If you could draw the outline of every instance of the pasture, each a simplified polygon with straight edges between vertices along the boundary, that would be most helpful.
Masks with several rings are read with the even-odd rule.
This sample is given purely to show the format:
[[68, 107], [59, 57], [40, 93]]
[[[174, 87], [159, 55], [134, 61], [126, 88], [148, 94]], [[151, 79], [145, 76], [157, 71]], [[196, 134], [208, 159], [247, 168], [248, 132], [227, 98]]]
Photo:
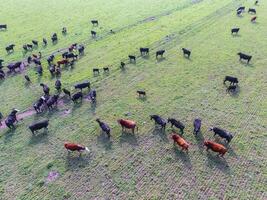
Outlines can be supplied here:
[[[43, 76], [37, 76], [34, 63], [19, 72], [8, 75], [4, 80], [0, 80], [0, 111], [5, 118], [16, 107], [23, 118], [16, 125], [16, 130], [0, 127], [0, 199], [169, 199], [267, 199], [266, 137], [267, 133], [267, 61], [266, 57], [267, 47], [267, 3], [260, 0], [258, 5], [254, 5], [254, 0], [129, 0], [76, 0], [47, 1], [41, 0], [0, 0], [2, 7], [0, 14], [0, 24], [7, 24], [7, 30], [0, 30], [0, 59], [4, 60], [4, 66], [12, 62], [23, 60], [32, 54], [42, 53]], [[56, 53], [56, 59], [73, 43], [84, 44], [85, 52], [72, 67], [63, 68], [60, 77], [62, 87], [74, 92], [73, 84], [89, 79], [92, 89], [97, 90], [97, 103], [93, 104], [85, 99], [80, 103], [75, 104], [61, 93], [58, 108], [37, 115], [31, 106], [44, 94], [39, 83], [44, 83], [49, 86], [51, 95], [57, 93], [54, 85], [56, 78], [50, 75], [46, 59], [51, 53]], [[188, 153], [174, 146], [171, 137], [172, 129], [168, 123], [165, 132], [155, 128], [154, 122], [149, 119], [152, 114], [179, 119], [185, 126], [183, 137], [190, 144]], [[203, 144], [205, 138], [225, 145], [228, 151], [223, 158], [211, 151], [207, 152]], [[119, 118], [131, 119], [137, 122], [139, 130], [134, 134], [123, 132], [117, 122]], [[229, 144], [208, 130], [212, 126], [218, 126], [231, 132], [235, 136]], [[77, 151], [69, 154], [64, 147], [66, 141], [83, 144], [90, 149], [90, 153], [83, 153], [80, 157]], [[48, 132], [40, 131], [34, 136], [27, 127], [32, 123], [44, 119], [49, 119]], [[239, 87], [235, 93], [226, 92], [226, 87], [223, 83], [224, 76], [238, 77]], [[96, 121], [97, 117], [106, 122], [112, 127], [110, 140], [101, 131]], [[201, 134], [193, 135], [193, 122], [195, 118], [202, 118]], [[40, 44], [30, 52], [24, 53], [22, 46], [36, 39]], [[237, 52], [242, 52], [252, 56], [250, 63], [240, 62]], [[139, 47], [150, 47], [149, 55], [144, 57], [140, 56]], [[255, 8], [257, 19], [255, 23], [251, 23], [251, 18], [256, 15], [247, 13], [247, 8]], [[189, 60], [183, 56], [181, 48], [188, 48], [192, 52]], [[236, 9], [242, 5], [246, 7], [246, 11], [240, 16], [236, 16]], [[13, 53], [7, 54], [5, 47], [12, 43], [16, 45]], [[156, 51], [163, 49], [166, 51], [161, 59], [156, 59]], [[135, 91], [146, 90], [146, 98], [139, 98]], [[59, 40], [53, 45], [50, 38], [53, 33], [57, 33]], [[129, 63], [128, 55], [136, 55], [136, 63]], [[24, 74], [30, 76], [32, 84], [25, 84]], [[240, 27], [238, 34], [230, 34], [233, 27]], [[99, 25], [94, 27], [91, 23], [92, 19], [98, 19]], [[102, 67], [109, 66], [110, 73], [103, 73]], [[100, 68], [99, 75], [93, 75], [93, 68]], [[42, 44], [42, 38], [47, 38], [48, 44], [45, 48]], [[125, 70], [120, 69], [120, 62], [126, 62]], [[61, 31], [63, 27], [67, 27], [67, 34], [63, 35]], [[94, 39], [91, 35], [92, 30], [97, 33]], [[84, 94], [88, 93], [88, 89], [83, 89]]]

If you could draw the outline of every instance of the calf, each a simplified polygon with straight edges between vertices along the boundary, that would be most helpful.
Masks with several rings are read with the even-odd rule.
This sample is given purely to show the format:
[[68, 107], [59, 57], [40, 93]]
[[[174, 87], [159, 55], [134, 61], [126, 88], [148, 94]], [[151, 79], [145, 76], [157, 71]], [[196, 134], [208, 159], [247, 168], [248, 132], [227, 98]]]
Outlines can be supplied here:
[[160, 50], [156, 52], [156, 57], [157, 59], [159, 55], [160, 56], [162, 57], [165, 52], [165, 50]]
[[148, 55], [149, 53], [149, 48], [140, 48], [140, 51], [141, 55]]
[[46, 46], [47, 46], [47, 39], [45, 38], [43, 38], [43, 45]]
[[29, 128], [31, 130], [32, 134], [36, 133], [34, 132], [37, 131], [44, 128], [45, 129], [47, 130], [48, 129], [49, 121], [50, 120], [41, 120], [43, 121], [36, 122], [30, 125]]
[[49, 110], [50, 110], [55, 103], [57, 105], [58, 100], [59, 96], [60, 95], [52, 95], [54, 96], [50, 97], [46, 103], [47, 106]]
[[90, 82], [86, 80], [87, 81], [85, 81], [81, 83], [79, 83], [75, 85], [74, 86], [75, 89], [80, 89], [82, 92], [82, 89], [87, 88], [90, 90]]
[[238, 33], [240, 29], [241, 28], [234, 28], [232, 29], [231, 30], [231, 34], [236, 33], [234, 34], [238, 34]]
[[251, 13], [256, 14], [256, 9], [253, 8], [249, 8], [248, 13]]
[[98, 26], [98, 20], [91, 20], [91, 22], [93, 25], [94, 26]]
[[154, 120], [155, 124], [157, 124], [161, 126], [161, 128], [165, 130], [167, 122], [166, 121], [166, 120], [161, 117], [157, 115], [150, 115], [150, 119], [153, 120]]
[[33, 106], [34, 110], [35, 108], [36, 113], [38, 113], [42, 112], [41, 106], [42, 107], [46, 101], [45, 97], [42, 96]]
[[111, 130], [107, 123], [103, 122], [98, 118], [97, 120], [96, 118], [96, 121], [99, 125], [102, 131], [106, 133], [108, 136], [109, 139], [110, 137], [110, 132]]
[[228, 143], [230, 143], [233, 137], [233, 135], [231, 133], [224, 130], [220, 128], [216, 127], [212, 127], [208, 129], [210, 130], [208, 131], [212, 131], [214, 132], [214, 136], [217, 134], [222, 138], [226, 139]]
[[82, 92], [76, 92], [78, 93], [73, 94], [72, 98], [71, 98], [74, 103], [76, 103], [78, 99], [81, 99], [82, 102], [83, 95]]
[[5, 24], [0, 24], [0, 28], [1, 30], [4, 29], [6, 30], [7, 29], [7, 25]]
[[66, 142], [65, 141], [64, 146], [67, 150], [68, 152], [72, 152], [77, 151], [80, 153], [80, 156], [82, 152], [85, 151], [90, 152], [88, 148], [82, 145], [73, 143]]
[[175, 143], [179, 145], [181, 148], [182, 146], [182, 150], [184, 150], [188, 151], [189, 145], [182, 137], [176, 134], [174, 134], [173, 133], [172, 138], [174, 142], [174, 146], [175, 144]]
[[144, 97], [146, 96], [146, 92], [143, 90], [137, 90], [137, 92], [140, 98], [141, 96]]
[[32, 40], [33, 45], [38, 46], [38, 41], [34, 40]]
[[254, 22], [256, 21], [257, 17], [255, 16], [251, 18], [251, 22], [255, 23]]
[[71, 95], [70, 91], [64, 88], [62, 89], [64, 94], [69, 96], [70, 98], [71, 96]]
[[13, 44], [11, 44], [7, 46], [6, 49], [7, 53], [13, 52], [14, 50], [15, 45]]
[[238, 60], [243, 60], [241, 59], [246, 60], [247, 60], [247, 63], [249, 63], [252, 57], [252, 56], [244, 54], [240, 52], [236, 55], [239, 55], [240, 59]]
[[168, 123], [171, 123], [171, 127], [175, 126], [176, 128], [180, 129], [181, 133], [183, 134], [184, 133], [184, 129], [185, 127], [183, 123], [173, 118], [168, 118]]
[[125, 128], [127, 129], [131, 129], [133, 134], [134, 134], [136, 128], [136, 131], [138, 131], [138, 128], [136, 122], [135, 122], [131, 120], [124, 119], [120, 119], [116, 121], [121, 125], [122, 129], [123, 132]]
[[129, 57], [130, 63], [133, 61], [134, 62], [136, 62], [136, 57], [132, 55], [127, 56]]
[[238, 78], [230, 76], [225, 76], [224, 83], [223, 81], [224, 85], [226, 81], [230, 82], [230, 85], [234, 85], [239, 83]]
[[104, 67], [103, 69], [104, 73], [109, 73], [109, 67]]
[[194, 122], [193, 126], [194, 124], [194, 129], [193, 133], [196, 134], [200, 132], [201, 128], [201, 119], [195, 119]]
[[218, 152], [220, 156], [221, 154], [222, 158], [227, 151], [227, 149], [222, 145], [215, 142], [209, 141], [204, 141], [204, 145], [207, 147], [207, 151], [210, 149], [215, 152]]
[[50, 95], [49, 94], [50, 88], [45, 84], [44, 83], [40, 83], [40, 86], [44, 88], [43, 89], [44, 94]]
[[96, 101], [96, 90], [92, 90], [88, 93], [90, 94], [88, 95], [92, 102], [95, 103]]
[[191, 52], [190, 50], [183, 48], [182, 49], [184, 57], [185, 55], [189, 58], [190, 58]]
[[61, 82], [58, 78], [55, 83], [55, 87], [57, 91], [61, 90], [61, 86], [62, 86]]
[[95, 31], [91, 31], [91, 33], [92, 37], [96, 37], [96, 32]]
[[93, 68], [93, 73], [94, 75], [98, 74], [99, 76], [100, 70], [97, 68]]
[[227, 87], [226, 92], [234, 92], [236, 90], [237, 86], [235, 85], [231, 85]]

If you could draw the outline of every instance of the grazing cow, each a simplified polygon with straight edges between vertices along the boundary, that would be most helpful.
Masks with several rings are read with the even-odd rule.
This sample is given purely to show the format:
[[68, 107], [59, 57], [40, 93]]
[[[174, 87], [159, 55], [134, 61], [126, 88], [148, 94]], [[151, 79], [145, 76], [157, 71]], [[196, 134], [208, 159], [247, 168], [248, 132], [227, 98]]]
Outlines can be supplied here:
[[111, 130], [107, 123], [106, 123], [102, 121], [98, 118], [97, 120], [96, 118], [96, 121], [99, 125], [102, 131], [106, 133], [108, 136], [109, 139], [110, 137], [110, 132]]
[[30, 56], [28, 56], [27, 59], [28, 64], [30, 64], [32, 61], [32, 57]]
[[258, 5], [258, 0], [256, 0], [254, 4], [257, 5]]
[[93, 68], [93, 73], [94, 75], [98, 74], [99, 76], [100, 70], [97, 68]]
[[7, 53], [13, 52], [14, 50], [15, 44], [11, 44], [7, 46], [6, 49]]
[[66, 27], [63, 27], [62, 30], [62, 34], [67, 34], [67, 30]]
[[201, 119], [195, 119], [194, 122], [193, 126], [194, 124], [194, 129], [193, 133], [196, 134], [200, 132], [201, 128]]
[[104, 67], [103, 69], [104, 73], [109, 73], [109, 67]]
[[73, 93], [72, 100], [75, 104], [79, 98], [80, 99], [81, 99], [82, 102], [83, 95], [82, 92], [78, 92], [74, 94]]
[[230, 82], [230, 85], [234, 85], [239, 83], [238, 78], [230, 76], [225, 76], [224, 83], [223, 81], [224, 85], [226, 81]]
[[237, 86], [235, 85], [231, 85], [227, 87], [226, 92], [234, 92], [236, 90]]
[[131, 129], [133, 134], [134, 134], [135, 129], [135, 127], [137, 132], [138, 130], [138, 128], [136, 122], [131, 120], [124, 119], [120, 119], [116, 121], [121, 125], [122, 129], [123, 132], [125, 128], [127, 129]]
[[137, 92], [140, 98], [141, 96], [144, 97], [146, 96], [146, 92], [143, 90], [137, 90]]
[[31, 44], [26, 44], [28, 50], [32, 50], [33, 49], [33, 45]]
[[80, 89], [82, 92], [82, 89], [87, 88], [90, 90], [90, 82], [87, 80], [81, 83], [78, 83], [75, 85], [74, 86], [75, 89]]
[[63, 59], [59, 61], [57, 61], [57, 66], [60, 67], [61, 65], [65, 65], [65, 66], [69, 64], [69, 63], [68, 59]]
[[31, 81], [28, 75], [24, 75], [25, 80], [30, 83]]
[[14, 71], [18, 68], [20, 68], [20, 67], [22, 63], [23, 62], [18, 62], [14, 63], [9, 63], [11, 64], [7, 65], [7, 69], [8, 68], [10, 72], [16, 72]]
[[91, 33], [92, 37], [96, 37], [96, 32], [95, 31], [91, 31]]
[[6, 30], [7, 29], [7, 25], [5, 24], [0, 24], [0, 30], [5, 29]]
[[41, 107], [43, 106], [46, 101], [45, 97], [43, 96], [39, 99], [38, 100], [33, 106], [33, 107], [37, 113], [41, 112], [42, 111]]
[[51, 74], [51, 75], [55, 75], [54, 74], [56, 70], [55, 65], [53, 64], [49, 66], [49, 70]]
[[233, 135], [229, 132], [227, 132], [227, 131], [217, 127], [212, 127], [208, 129], [210, 130], [208, 131], [212, 131], [214, 132], [214, 136], [217, 134], [222, 138], [226, 139], [228, 143], [230, 143], [233, 137]]
[[88, 93], [90, 94], [88, 95], [92, 102], [95, 103], [96, 101], [96, 90], [92, 90]]
[[36, 70], [39, 76], [40, 75], [41, 76], [43, 72], [43, 69], [41, 65], [38, 65], [36, 69]]
[[252, 57], [252, 56], [244, 54], [240, 52], [236, 55], [239, 55], [240, 59], [239, 60], [243, 59], [248, 61], [246, 62], [249, 63]]
[[13, 109], [6, 119], [5, 118], [5, 123], [8, 128], [10, 129], [14, 128], [13, 129], [15, 128], [14, 123], [17, 122], [18, 122], [16, 114], [18, 114], [16, 113], [20, 111], [16, 109]]
[[133, 62], [131, 61], [136, 62], [136, 57], [132, 55], [127, 56], [129, 57], [130, 62]]
[[253, 8], [249, 8], [248, 13], [251, 13], [256, 14], [256, 9]]
[[50, 89], [46, 84], [42, 83], [40, 83], [40, 86], [44, 88], [43, 89], [44, 94], [49, 95]]
[[43, 45], [46, 46], [47, 46], [47, 39], [45, 38], [43, 38]]
[[79, 55], [83, 55], [84, 54], [84, 50], [86, 48], [82, 45], [79, 45], [78, 49]]
[[47, 58], [47, 61], [49, 65], [53, 62], [53, 61], [55, 57], [53, 54], [51, 55]]
[[41, 65], [41, 63], [40, 59], [36, 58], [33, 58], [33, 60], [34, 64], [39, 65]]
[[238, 34], [238, 33], [240, 29], [241, 28], [234, 28], [232, 29], [231, 30], [231, 34], [236, 33], [234, 34]]
[[174, 134], [173, 133], [172, 138], [174, 142], [174, 146], [175, 144], [175, 143], [182, 147], [182, 150], [184, 150], [188, 151], [189, 145], [182, 137], [176, 134]]
[[71, 152], [78, 151], [80, 154], [80, 156], [82, 152], [85, 151], [90, 152], [88, 148], [82, 145], [73, 143], [66, 142], [65, 141], [64, 146], [68, 151], [68, 153]]
[[62, 57], [66, 59], [72, 58], [73, 60], [77, 60], [78, 57], [79, 56], [73, 53], [69, 53], [67, 52], [63, 54], [62, 53]]
[[48, 99], [46, 103], [47, 106], [49, 110], [50, 110], [55, 103], [57, 105], [58, 100], [59, 96], [59, 95], [54, 95]]
[[160, 56], [162, 57], [165, 52], [165, 50], [160, 50], [156, 52], [156, 57], [157, 59], [159, 55]]
[[243, 6], [239, 7], [236, 11], [241, 11], [241, 12], [245, 11], [245, 7]]
[[38, 41], [34, 40], [32, 40], [33, 45], [38, 46]]
[[183, 48], [182, 47], [183, 55], [186, 56], [188, 57], [186, 58], [190, 58], [191, 52], [190, 50]]
[[54, 33], [51, 38], [52, 42], [53, 43], [57, 42], [58, 38], [57, 39], [57, 35], [58, 34]]
[[180, 129], [182, 135], [184, 133], [184, 129], [185, 127], [183, 123], [173, 118], [168, 118], [168, 123], [171, 123], [171, 127], [175, 126], [176, 128]]
[[47, 120], [41, 120], [43, 121], [36, 122], [30, 125], [29, 128], [33, 135], [35, 132], [36, 131], [37, 131], [44, 128], [45, 129], [47, 130], [48, 129], [49, 121], [50, 120], [45, 119]]
[[255, 23], [254, 22], [256, 21], [257, 17], [255, 16], [251, 18], [251, 22]]
[[71, 96], [71, 95], [70, 91], [64, 88], [62, 89], [64, 94], [69, 96], [70, 98]]
[[98, 20], [91, 20], [91, 22], [93, 25], [94, 26], [98, 26]]
[[227, 151], [227, 149], [222, 145], [215, 142], [209, 141], [204, 141], [204, 145], [207, 147], [207, 151], [210, 149], [215, 152], [218, 152], [220, 156], [221, 154], [222, 158]]
[[161, 117], [157, 115], [150, 115], [150, 119], [153, 120], [154, 120], [155, 124], [157, 124], [161, 126], [161, 128], [165, 130], [167, 122], [166, 121], [166, 120]]
[[140, 51], [141, 55], [148, 55], [149, 53], [149, 48], [140, 48]]
[[126, 64], [123, 62], [121, 62], [120, 68], [123, 69], [124, 69]]
[[238, 17], [239, 16], [242, 14], [242, 10], [238, 10], [237, 13]]
[[55, 87], [57, 91], [61, 90], [61, 86], [62, 86], [61, 82], [58, 78], [55, 83]]
[[26, 44], [25, 44], [22, 46], [24, 50], [25, 51], [27, 52], [28, 50], [28, 48]]

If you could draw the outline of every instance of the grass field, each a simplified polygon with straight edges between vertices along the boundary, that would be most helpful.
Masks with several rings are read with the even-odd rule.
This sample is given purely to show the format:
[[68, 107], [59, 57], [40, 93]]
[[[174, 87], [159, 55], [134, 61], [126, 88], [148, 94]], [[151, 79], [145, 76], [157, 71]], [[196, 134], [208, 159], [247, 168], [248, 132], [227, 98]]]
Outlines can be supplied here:
[[[167, 199], [267, 199], [266, 137], [267, 133], [267, 70], [266, 66], [267, 38], [267, 3], [261, 0], [258, 6], [254, 6], [254, 0], [123, 0], [79, 0], [75, 1], [67, 0], [56, 1], [40, 0], [0, 0], [2, 7], [0, 14], [0, 24], [8, 24], [8, 31], [0, 31], [0, 58], [5, 60], [4, 65], [40, 51], [47, 56], [76, 42], [85, 44], [85, 55], [76, 63], [74, 68], [64, 70], [60, 79], [65, 87], [74, 91], [73, 84], [88, 78], [97, 92], [97, 106], [93, 106], [87, 101], [76, 105], [66, 100], [53, 111], [27, 116], [16, 125], [15, 131], [0, 128], [0, 199]], [[45, 70], [42, 77], [37, 76], [33, 65], [23, 72], [8, 77], [0, 83], [0, 111], [5, 116], [15, 107], [22, 111], [28, 110], [37, 99], [42, 95], [41, 82], [47, 83], [55, 93], [54, 84], [55, 80], [46, 69], [47, 63], [45, 57], [42, 61]], [[182, 121], [186, 126], [184, 137], [190, 144], [189, 154], [182, 152], [179, 147], [174, 149], [170, 134], [172, 130], [169, 125], [165, 133], [154, 128], [154, 122], [150, 121], [149, 114], [159, 114], [165, 118], [174, 117]], [[207, 130], [211, 126], [219, 126], [232, 132], [234, 137], [224, 158], [220, 158], [213, 152], [207, 153], [203, 145], [203, 139], [210, 139], [225, 144], [219, 137], [215, 137]], [[137, 121], [140, 130], [134, 135], [121, 133], [121, 129], [115, 120], [119, 118], [128, 118]], [[32, 122], [49, 117], [50, 123], [48, 133], [33, 136], [27, 128]], [[92, 152], [79, 157], [76, 153], [68, 155], [63, 145], [65, 141], [77, 142], [86, 145]], [[234, 95], [227, 93], [223, 81], [226, 74], [239, 77], [239, 92]], [[41, 45], [31, 53], [23, 54], [22, 45], [34, 39], [41, 41], [44, 36], [50, 41], [46, 49]], [[250, 23], [251, 15], [245, 12], [242, 17], [237, 17], [235, 9], [241, 5], [257, 8], [257, 23]], [[103, 135], [95, 121], [98, 117], [109, 123], [112, 129], [110, 141]], [[193, 120], [199, 116], [203, 122], [202, 133], [196, 137], [193, 133]], [[96, 66], [100, 68], [111, 65], [110, 75], [93, 76], [92, 69]], [[250, 65], [239, 61], [237, 52], [243, 52], [253, 56]], [[139, 47], [150, 47], [150, 57], [142, 58], [139, 52]], [[192, 53], [190, 60], [184, 58], [181, 51], [182, 46], [191, 49]], [[144, 89], [147, 93], [147, 99], [141, 101], [136, 94], [136, 89]], [[160, 61], [155, 60], [155, 51], [165, 49], [164, 59]], [[8, 56], [4, 48], [11, 43], [16, 44], [14, 53]], [[55, 171], [60, 174], [56, 180], [47, 183], [48, 174]], [[51, 44], [50, 38], [53, 32], [58, 32], [59, 42], [55, 45]], [[128, 64], [128, 54], [137, 55], [137, 64]], [[238, 36], [231, 36], [230, 29], [236, 26], [241, 28]], [[24, 74], [28, 73], [33, 83], [29, 86], [25, 86]], [[121, 61], [127, 62], [126, 71], [120, 71], [119, 66]], [[92, 27], [90, 19], [99, 19], [99, 27]], [[90, 33], [91, 29], [97, 31], [97, 39], [92, 39]], [[68, 34], [63, 37], [61, 30], [63, 26], [67, 26]], [[110, 29], [114, 30], [116, 34], [109, 34]]]

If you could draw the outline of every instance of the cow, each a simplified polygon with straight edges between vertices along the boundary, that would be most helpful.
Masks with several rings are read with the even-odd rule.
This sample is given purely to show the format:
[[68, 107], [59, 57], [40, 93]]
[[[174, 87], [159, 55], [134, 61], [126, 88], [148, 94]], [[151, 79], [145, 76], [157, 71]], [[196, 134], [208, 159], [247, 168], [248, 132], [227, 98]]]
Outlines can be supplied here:
[[91, 31], [91, 33], [92, 37], [96, 37], [96, 32], [95, 31]]
[[52, 65], [49, 66], [49, 73], [50, 71], [51, 75], [55, 75], [54, 74], [56, 70], [55, 66], [56, 67], [53, 63]]
[[254, 4], [254, 5], [258, 5], [258, 0], [256, 0]]
[[43, 89], [44, 94], [49, 95], [50, 89], [46, 84], [42, 83], [40, 83], [40, 86], [44, 88]]
[[51, 55], [47, 58], [48, 65], [50, 65], [53, 61], [55, 57], [53, 54]]
[[245, 7], [243, 6], [239, 7], [236, 11], [243, 11], [241, 12], [245, 11]]
[[2, 70], [0, 73], [0, 78], [1, 80], [5, 78], [5, 74]]
[[28, 75], [24, 75], [25, 80], [29, 83], [31, 83], [31, 81]]
[[92, 102], [95, 103], [96, 101], [96, 90], [92, 90], [88, 93], [90, 94], [88, 95]]
[[227, 149], [222, 145], [215, 142], [210, 141], [206, 140], [208, 141], [204, 141], [204, 145], [207, 147], [207, 151], [210, 149], [215, 152], [216, 152], [220, 153], [217, 155], [221, 155], [223, 157], [224, 155], [227, 151]]
[[5, 24], [0, 24], [0, 30], [4, 29], [5, 31], [7, 29], [7, 25]]
[[186, 55], [188, 59], [189, 57], [190, 59], [191, 51], [185, 48], [182, 48], [183, 54], [185, 57]]
[[255, 16], [251, 18], [251, 22], [253, 23], [256, 22], [257, 17]]
[[235, 85], [231, 85], [227, 87], [226, 92], [234, 92], [236, 90], [237, 86]]
[[126, 64], [123, 62], [121, 62], [120, 68], [123, 69], [124, 69]]
[[248, 13], [251, 13], [256, 14], [256, 9], [252, 8], [249, 8], [248, 11]]
[[14, 129], [15, 128], [14, 123], [17, 122], [18, 122], [16, 114], [20, 111], [17, 109], [13, 109], [6, 119], [5, 118], [5, 122], [6, 126], [10, 129]]
[[71, 152], [78, 151], [80, 154], [81, 157], [81, 153], [85, 151], [90, 152], [88, 148], [82, 145], [73, 143], [66, 142], [65, 141], [64, 146], [67, 150], [69, 154]]
[[83, 55], [84, 54], [84, 50], [86, 48], [82, 45], [79, 45], [78, 49], [79, 55]]
[[181, 148], [182, 146], [182, 150], [184, 150], [188, 151], [189, 145], [182, 137], [177, 134], [172, 134], [172, 138], [174, 142], [174, 146], [176, 144], [180, 146]]
[[64, 88], [62, 90], [64, 94], [69, 96], [70, 98], [71, 96], [71, 95], [70, 91]]
[[244, 54], [244, 53], [239, 52], [237, 55], [239, 55], [240, 59], [238, 60], [243, 60], [241, 59], [247, 60], [247, 65], [249, 63], [252, 57], [252, 56]]
[[38, 41], [34, 40], [32, 40], [33, 45], [38, 46]]
[[67, 30], [66, 27], [63, 27], [62, 30], [62, 34], [67, 34]]
[[160, 50], [156, 52], [156, 57], [157, 59], [159, 55], [160, 56], [162, 57], [165, 52], [165, 50]]
[[140, 98], [141, 96], [144, 97], [146, 96], [146, 92], [143, 90], [137, 90], [137, 93]]
[[33, 64], [40, 65], [41, 65], [41, 63], [40, 59], [36, 58], [33, 58], [33, 60], [31, 60], [35, 63]]
[[96, 75], [96, 74], [99, 75], [100, 71], [98, 68], [93, 68], [93, 74]]
[[68, 49], [70, 53], [71, 52], [75, 49], [77, 48], [77, 43], [72, 44]]
[[7, 67], [9, 70], [9, 72], [16, 72], [14, 71], [18, 68], [20, 68], [20, 67], [22, 63], [23, 62], [18, 61], [20, 62], [11, 63], [7, 65]]
[[94, 26], [98, 26], [98, 20], [91, 20], [91, 22], [93, 25]]
[[51, 38], [53, 44], [57, 42], [58, 38], [57, 39], [57, 35], [58, 34], [54, 33]]
[[1, 69], [3, 65], [2, 65], [4, 61], [3, 59], [0, 59], [0, 67]]
[[165, 119], [157, 115], [150, 115], [150, 119], [153, 120], [154, 120], [156, 126], [156, 124], [157, 124], [161, 126], [161, 128], [165, 130], [166, 126], [167, 123]]
[[194, 129], [193, 133], [196, 134], [200, 132], [201, 130], [201, 119], [195, 119], [193, 125], [194, 125]]
[[140, 51], [141, 55], [148, 55], [149, 53], [149, 48], [140, 48]]
[[61, 65], [65, 65], [65, 66], [69, 64], [69, 63], [68, 59], [63, 59], [59, 61], [57, 61], [57, 66], [60, 67]]
[[132, 55], [127, 56], [129, 57], [130, 63], [133, 61], [134, 62], [136, 62], [136, 57]]
[[34, 134], [36, 133], [34, 132], [44, 128], [45, 129], [47, 130], [48, 129], [49, 121], [50, 120], [47, 119], [37, 122], [34, 123], [29, 126], [29, 128], [33, 135]]
[[28, 50], [32, 50], [33, 49], [33, 45], [31, 44], [26, 44]]
[[81, 99], [82, 102], [83, 95], [82, 92], [76, 92], [78, 93], [74, 93], [71, 99], [72, 99], [73, 102], [76, 103], [78, 99]]
[[217, 134], [222, 138], [226, 139], [228, 143], [230, 143], [233, 137], [233, 135], [229, 132], [227, 132], [227, 131], [217, 127], [212, 127], [208, 129], [210, 130], [208, 131], [212, 131], [214, 132], [214, 136]]
[[55, 87], [57, 91], [61, 90], [61, 86], [62, 86], [61, 82], [58, 78], [55, 83]]
[[234, 34], [232, 33], [238, 34], [238, 33], [240, 29], [241, 28], [232, 28], [231, 30], [231, 34]]
[[98, 118], [97, 117], [96, 121], [99, 125], [102, 131], [106, 133], [108, 137], [109, 139], [111, 135], [110, 134], [111, 130], [108, 124], [102, 121]]
[[28, 48], [26, 44], [25, 43], [22, 47], [26, 53], [28, 50]]
[[242, 10], [238, 10], [237, 12], [237, 16], [240, 16], [242, 14]]
[[171, 123], [171, 127], [175, 126], [176, 128], [180, 129], [182, 135], [184, 133], [184, 129], [185, 127], [183, 123], [173, 118], [168, 118], [167, 121], [169, 123]]
[[125, 128], [127, 129], [131, 129], [133, 134], [134, 134], [136, 128], [136, 131], [138, 131], [138, 127], [135, 121], [124, 119], [118, 119], [117, 122], [121, 125], [122, 129], [123, 132]]
[[41, 65], [38, 65], [36, 69], [37, 72], [39, 76], [41, 76], [43, 72], [43, 69]]
[[39, 99], [38, 100], [33, 106], [34, 110], [35, 108], [36, 113], [38, 113], [42, 111], [41, 107], [43, 106], [46, 101], [45, 97], [43, 96]]
[[239, 83], [238, 78], [230, 76], [225, 76], [225, 78], [223, 82], [225, 85], [226, 81], [230, 82], [230, 85], [237, 85]]
[[90, 90], [90, 82], [86, 80], [86, 81], [79, 83], [75, 84], [74, 87], [76, 89], [80, 89], [82, 92], [82, 89], [87, 88]]
[[104, 73], [109, 73], [109, 67], [104, 67], [103, 69]]
[[8, 54], [9, 53], [14, 51], [15, 44], [11, 44], [9, 45], [5, 48]]
[[47, 106], [49, 110], [50, 110], [55, 103], [57, 105], [58, 100], [59, 96], [59, 95], [54, 95], [48, 99], [46, 103]]
[[66, 59], [71, 58], [74, 60], [77, 60], [78, 57], [79, 56], [73, 53], [64, 52], [66, 53], [62, 54], [62, 57]]
[[46, 46], [47, 46], [47, 39], [45, 38], [43, 38], [43, 45]]

